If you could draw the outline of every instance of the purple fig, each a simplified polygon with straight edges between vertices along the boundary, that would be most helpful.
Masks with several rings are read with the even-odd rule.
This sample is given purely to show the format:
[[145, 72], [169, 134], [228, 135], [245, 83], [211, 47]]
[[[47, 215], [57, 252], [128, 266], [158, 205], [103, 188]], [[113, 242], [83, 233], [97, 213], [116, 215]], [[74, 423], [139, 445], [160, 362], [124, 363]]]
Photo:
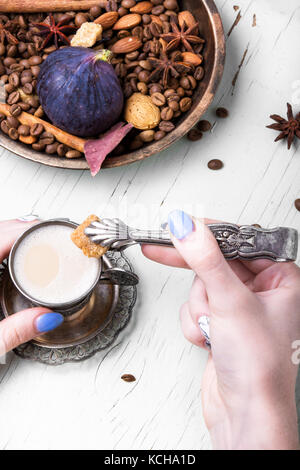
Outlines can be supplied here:
[[42, 65], [37, 82], [37, 91], [43, 110], [54, 125], [71, 134], [83, 137], [95, 137], [104, 132], [117, 122], [122, 111], [124, 99], [122, 90], [117, 76], [112, 65], [109, 62], [111, 52], [106, 50], [96, 51], [80, 47], [68, 47], [58, 50], [49, 55]]

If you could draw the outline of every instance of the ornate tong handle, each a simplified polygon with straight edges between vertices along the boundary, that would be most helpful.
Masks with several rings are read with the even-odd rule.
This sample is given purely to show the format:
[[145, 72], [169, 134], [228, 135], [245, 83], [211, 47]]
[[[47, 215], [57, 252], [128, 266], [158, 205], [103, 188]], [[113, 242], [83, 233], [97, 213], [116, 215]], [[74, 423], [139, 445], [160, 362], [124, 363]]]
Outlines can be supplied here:
[[[295, 261], [297, 257], [298, 243], [298, 233], [295, 229], [282, 227], [271, 229], [262, 229], [251, 226], [239, 226], [232, 224], [219, 223], [207, 225], [214, 235], [225, 258], [231, 260], [240, 258], [245, 260], [264, 259], [280, 262]], [[103, 219], [99, 222], [93, 222], [85, 231], [86, 235], [94, 242], [109, 247], [113, 250], [122, 250], [134, 244], [153, 244], [158, 245], [173, 246], [168, 230], [160, 230], [156, 231], [135, 229], [128, 226], [119, 219]]]

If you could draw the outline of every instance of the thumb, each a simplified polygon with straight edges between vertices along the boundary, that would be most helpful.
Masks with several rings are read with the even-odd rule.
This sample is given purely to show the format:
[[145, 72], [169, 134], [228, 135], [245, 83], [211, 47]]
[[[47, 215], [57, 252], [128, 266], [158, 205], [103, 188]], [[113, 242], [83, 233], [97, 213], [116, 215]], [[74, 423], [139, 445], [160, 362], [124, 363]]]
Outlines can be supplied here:
[[240, 299], [242, 294], [249, 293], [247, 287], [243, 284], [230, 267], [223, 255], [214, 236], [208, 227], [198, 219], [192, 218], [183, 211], [176, 210], [170, 213], [168, 220], [169, 227], [172, 237], [172, 241], [175, 247], [186, 262], [204, 283], [210, 305], [214, 312], [231, 312], [236, 301]]
[[0, 322], [0, 356], [22, 344], [31, 340], [35, 337], [52, 330], [58, 327], [64, 320], [62, 314], [51, 312], [46, 308], [38, 307], [36, 308], [28, 309], [15, 314], [7, 318]]

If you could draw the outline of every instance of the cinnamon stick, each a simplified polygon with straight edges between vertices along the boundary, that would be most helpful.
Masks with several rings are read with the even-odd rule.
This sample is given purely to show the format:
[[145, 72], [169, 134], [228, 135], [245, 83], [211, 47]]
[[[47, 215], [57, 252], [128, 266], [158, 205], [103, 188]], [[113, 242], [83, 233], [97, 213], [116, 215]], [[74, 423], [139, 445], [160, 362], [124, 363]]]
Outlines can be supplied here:
[[57, 12], [74, 11], [89, 10], [91, 7], [99, 5], [99, 0], [32, 0], [0, 0], [0, 13], [25, 13], [48, 12]]
[[[86, 140], [76, 136], [74, 136], [37, 117], [26, 112], [22, 112], [18, 118], [21, 123], [25, 125], [32, 126], [38, 123], [43, 125], [46, 131], [54, 135], [55, 138], [60, 142], [73, 149], [77, 150], [82, 153], [84, 153], [84, 146], [87, 141]], [[10, 116], [10, 106], [4, 103], [0, 103], [0, 112], [7, 116]]]

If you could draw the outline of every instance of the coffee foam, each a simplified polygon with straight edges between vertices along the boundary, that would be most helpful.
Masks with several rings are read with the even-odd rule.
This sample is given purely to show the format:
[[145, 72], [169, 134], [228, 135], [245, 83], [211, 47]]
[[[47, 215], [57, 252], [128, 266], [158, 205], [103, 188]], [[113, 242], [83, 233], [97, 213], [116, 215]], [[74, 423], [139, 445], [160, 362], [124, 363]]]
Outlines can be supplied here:
[[89, 290], [96, 280], [99, 272], [99, 260], [94, 258], [87, 258], [73, 243], [70, 237], [73, 230], [71, 227], [60, 225], [49, 225], [38, 228], [26, 236], [19, 245], [15, 253], [13, 269], [17, 282], [24, 292], [38, 302], [51, 304], [56, 303], [64, 303], [71, 302], [82, 296]]

